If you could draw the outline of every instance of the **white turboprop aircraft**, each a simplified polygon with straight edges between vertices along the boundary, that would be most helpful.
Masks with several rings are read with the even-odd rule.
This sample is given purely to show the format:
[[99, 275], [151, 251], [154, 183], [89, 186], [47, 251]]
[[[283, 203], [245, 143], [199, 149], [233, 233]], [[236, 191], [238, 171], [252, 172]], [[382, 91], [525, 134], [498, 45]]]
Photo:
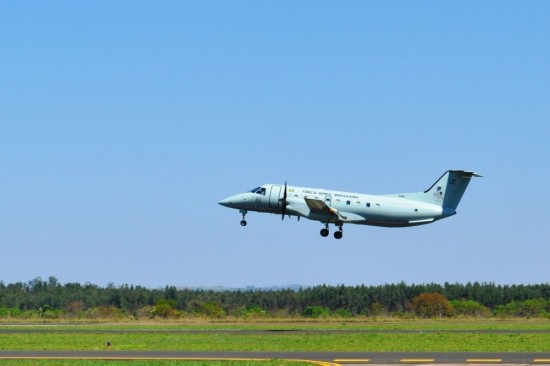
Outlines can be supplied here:
[[303, 217], [324, 223], [325, 227], [320, 232], [321, 236], [325, 237], [329, 235], [329, 224], [332, 223], [340, 229], [333, 234], [336, 239], [341, 239], [343, 235], [343, 225], [346, 223], [390, 227], [401, 227], [421, 225], [430, 223], [456, 214], [456, 209], [472, 177], [482, 177], [473, 171], [449, 170], [442, 175], [429, 189], [423, 192], [382, 195], [372, 195], [303, 187], [274, 184], [265, 184], [248, 192], [230, 196], [218, 202], [221, 205], [239, 210], [242, 215], [241, 226], [246, 226], [245, 216], [248, 211], [252, 211], [276, 214], [281, 214], [283, 220], [285, 215]]

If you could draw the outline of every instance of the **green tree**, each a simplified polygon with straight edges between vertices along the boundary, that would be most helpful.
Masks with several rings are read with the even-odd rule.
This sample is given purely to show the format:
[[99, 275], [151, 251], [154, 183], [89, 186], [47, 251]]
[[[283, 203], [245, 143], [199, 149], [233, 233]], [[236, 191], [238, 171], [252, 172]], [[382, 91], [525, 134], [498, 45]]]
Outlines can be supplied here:
[[160, 317], [164, 319], [169, 318], [175, 318], [178, 313], [176, 309], [176, 301], [174, 300], [162, 299], [158, 301], [154, 308], [153, 312], [152, 312], [154, 316], [156, 316]]
[[303, 316], [311, 318], [316, 318], [330, 316], [331, 312], [329, 308], [322, 306], [308, 306], [303, 312]]
[[490, 315], [490, 310], [478, 302], [473, 300], [452, 300], [451, 303], [455, 315], [467, 316], [474, 317], [486, 317]]

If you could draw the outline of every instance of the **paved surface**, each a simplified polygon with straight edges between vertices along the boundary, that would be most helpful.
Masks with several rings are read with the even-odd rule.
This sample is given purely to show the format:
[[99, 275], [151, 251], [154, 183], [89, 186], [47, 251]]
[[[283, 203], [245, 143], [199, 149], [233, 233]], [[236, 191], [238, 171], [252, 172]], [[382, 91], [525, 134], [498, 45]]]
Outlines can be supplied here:
[[493, 353], [462, 353], [458, 352], [446, 353], [418, 352], [242, 352], [238, 351], [210, 352], [184, 351], [107, 351], [0, 351], [0, 360], [5, 359], [93, 359], [116, 360], [159, 360], [163, 359], [168, 360], [268, 360], [272, 359], [305, 360], [321, 365], [348, 365], [371, 364], [471, 364], [487, 364], [521, 364], [525, 365], [532, 364], [550, 364], [550, 353], [509, 353], [505, 352]]

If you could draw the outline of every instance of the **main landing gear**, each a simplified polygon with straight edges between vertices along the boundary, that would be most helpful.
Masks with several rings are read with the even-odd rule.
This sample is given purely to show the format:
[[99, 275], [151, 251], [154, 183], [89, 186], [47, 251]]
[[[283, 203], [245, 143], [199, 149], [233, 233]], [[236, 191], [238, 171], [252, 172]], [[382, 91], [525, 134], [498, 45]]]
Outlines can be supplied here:
[[240, 214], [241, 213], [243, 218], [242, 219], [240, 222], [240, 225], [244, 227], [245, 226], [247, 225], [247, 221], [245, 219], [245, 215], [246, 217], [247, 210], [240, 210]]
[[[335, 232], [334, 233], [334, 238], [339, 239], [341, 239], [343, 236], [343, 224], [336, 224], [337, 227], [338, 225], [339, 230]], [[327, 223], [325, 223], [325, 228], [324, 228], [320, 231], [320, 235], [323, 237], [327, 237], [329, 234], [329, 230], [328, 228], [329, 224]]]

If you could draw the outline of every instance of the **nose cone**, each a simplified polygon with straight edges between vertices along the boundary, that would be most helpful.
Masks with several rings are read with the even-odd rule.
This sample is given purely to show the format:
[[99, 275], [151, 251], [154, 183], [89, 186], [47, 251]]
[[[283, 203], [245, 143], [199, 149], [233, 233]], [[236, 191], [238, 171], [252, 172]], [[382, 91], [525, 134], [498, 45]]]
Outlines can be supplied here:
[[231, 208], [240, 209], [245, 209], [247, 206], [247, 202], [248, 202], [246, 194], [238, 194], [225, 198], [218, 202], [220, 205]]
[[223, 199], [218, 202], [220, 205], [227, 207], [232, 207], [233, 205], [232, 198], [235, 196], [231, 196]]

